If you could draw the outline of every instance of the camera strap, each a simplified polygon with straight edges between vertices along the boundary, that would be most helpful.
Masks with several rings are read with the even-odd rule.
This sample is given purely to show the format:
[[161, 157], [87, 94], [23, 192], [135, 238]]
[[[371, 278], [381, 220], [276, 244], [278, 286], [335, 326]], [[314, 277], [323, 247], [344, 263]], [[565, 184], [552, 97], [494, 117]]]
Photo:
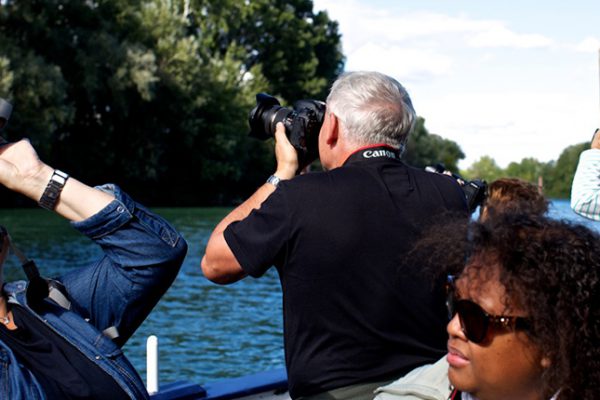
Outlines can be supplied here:
[[377, 144], [373, 145], [362, 147], [357, 150], [349, 156], [346, 160], [344, 164], [346, 164], [363, 161], [380, 158], [384, 158], [400, 160], [400, 154], [399, 150], [391, 146], [384, 144]]
[[1, 253], [0, 261], [2, 264], [8, 255], [9, 249], [18, 258], [29, 282], [27, 290], [27, 300], [32, 304], [37, 304], [45, 298], [50, 298], [63, 308], [67, 309], [71, 309], [71, 303], [61, 290], [58, 282], [44, 279], [40, 274], [37, 266], [33, 260], [27, 258], [23, 252], [15, 246], [10, 236], [4, 227], [0, 227], [0, 234], [4, 236]]
[[[71, 310], [71, 302], [68, 298], [63, 285], [58, 281], [44, 278], [40, 275], [38, 267], [33, 260], [27, 258], [23, 252], [16, 247], [6, 229], [0, 225], [0, 247], [0, 268], [8, 255], [9, 250], [13, 252], [19, 260], [29, 282], [26, 295], [28, 303], [33, 306], [48, 298], [52, 300], [61, 307], [67, 310]], [[116, 326], [111, 326], [101, 332], [112, 341], [120, 336], [119, 332]]]

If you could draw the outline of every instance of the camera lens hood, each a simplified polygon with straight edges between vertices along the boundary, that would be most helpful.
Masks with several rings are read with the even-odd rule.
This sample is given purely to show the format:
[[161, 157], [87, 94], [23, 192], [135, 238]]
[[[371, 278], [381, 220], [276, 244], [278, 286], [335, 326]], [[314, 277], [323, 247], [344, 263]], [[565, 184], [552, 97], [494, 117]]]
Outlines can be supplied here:
[[274, 130], [271, 130], [271, 121], [274, 115], [268, 115], [280, 107], [280, 103], [276, 98], [265, 93], [258, 93], [256, 96], [256, 101], [257, 105], [251, 110], [249, 114], [250, 136], [263, 140], [273, 137]]

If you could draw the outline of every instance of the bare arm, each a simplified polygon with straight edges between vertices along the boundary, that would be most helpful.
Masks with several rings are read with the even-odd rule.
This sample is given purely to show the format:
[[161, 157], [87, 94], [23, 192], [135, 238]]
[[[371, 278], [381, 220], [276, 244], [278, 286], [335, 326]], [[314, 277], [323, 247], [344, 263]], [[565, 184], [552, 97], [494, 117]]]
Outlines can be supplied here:
[[[0, 183], [9, 189], [22, 194], [37, 202], [41, 197], [53, 173], [54, 169], [41, 161], [28, 140], [22, 140], [18, 142], [6, 144], [0, 147]], [[84, 184], [71, 177], [66, 182], [57, 203], [55, 211], [60, 215], [72, 221], [80, 221], [95, 214], [111, 202], [114, 198], [113, 196]]]
[[[265, 183], [248, 199], [228, 214], [214, 229], [208, 242], [202, 262], [202, 271], [209, 280], [222, 284], [233, 283], [245, 277], [245, 273], [225, 240], [223, 232], [233, 222], [242, 220], [248, 216], [252, 210], [258, 209], [261, 205], [276, 189], [273, 185]], [[283, 180], [294, 178], [298, 165], [297, 153], [286, 137], [283, 125], [278, 122], [275, 133], [277, 166], [276, 176]]]

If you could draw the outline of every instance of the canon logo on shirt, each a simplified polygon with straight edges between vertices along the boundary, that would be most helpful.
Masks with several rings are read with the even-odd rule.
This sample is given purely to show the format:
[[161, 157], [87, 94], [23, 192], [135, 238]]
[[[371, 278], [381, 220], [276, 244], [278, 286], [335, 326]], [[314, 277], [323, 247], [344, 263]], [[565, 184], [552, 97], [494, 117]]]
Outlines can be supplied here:
[[388, 150], [382, 149], [379, 149], [375, 150], [367, 150], [363, 152], [363, 157], [366, 158], [387, 157], [392, 158], [396, 158], [396, 156], [395, 152]]

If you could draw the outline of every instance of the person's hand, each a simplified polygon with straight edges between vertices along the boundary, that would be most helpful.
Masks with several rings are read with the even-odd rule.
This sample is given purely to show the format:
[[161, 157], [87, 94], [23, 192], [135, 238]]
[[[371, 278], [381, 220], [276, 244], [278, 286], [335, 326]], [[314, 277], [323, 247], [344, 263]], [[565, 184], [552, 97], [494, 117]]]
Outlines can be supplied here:
[[596, 130], [592, 139], [591, 146], [592, 149], [600, 149], [600, 129], [596, 129]]
[[0, 145], [0, 184], [12, 190], [31, 196], [37, 196], [41, 188], [45, 187], [52, 173], [52, 169], [42, 162], [27, 138], [14, 143], [7, 143]]
[[280, 121], [276, 126], [275, 138], [276, 142], [275, 151], [277, 162], [277, 169], [275, 175], [283, 180], [293, 178], [296, 174], [299, 165], [298, 160], [298, 156], [296, 151], [289, 141], [285, 133], [285, 127]]

